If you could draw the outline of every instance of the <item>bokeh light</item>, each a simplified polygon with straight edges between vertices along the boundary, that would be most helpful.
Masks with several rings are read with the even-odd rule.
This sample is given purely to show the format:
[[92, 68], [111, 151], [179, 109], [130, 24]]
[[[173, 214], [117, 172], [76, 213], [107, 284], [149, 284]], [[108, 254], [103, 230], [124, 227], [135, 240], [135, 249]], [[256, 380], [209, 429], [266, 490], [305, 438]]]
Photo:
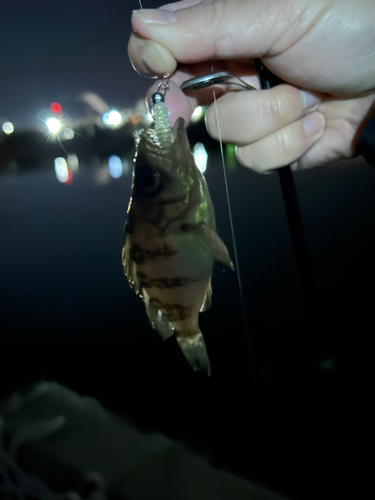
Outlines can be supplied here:
[[194, 110], [191, 117], [191, 122], [194, 123], [200, 121], [203, 117], [205, 113], [205, 108], [201, 106], [197, 106]]
[[75, 134], [73, 129], [65, 127], [62, 132], [63, 139], [70, 140], [72, 140], [74, 138]]
[[72, 181], [72, 176], [71, 172], [68, 167], [67, 161], [62, 157], [56, 157], [54, 161], [54, 168], [56, 176], [59, 182], [70, 184]]
[[54, 134], [58, 134], [62, 127], [62, 124], [60, 120], [54, 117], [51, 117], [46, 120], [46, 125], [50, 133]]
[[14, 126], [11, 122], [7, 121], [8, 122], [4, 122], [2, 126], [2, 129], [5, 134], [9, 135], [14, 132]]
[[193, 153], [195, 162], [197, 166], [201, 173], [205, 172], [207, 167], [208, 155], [206, 149], [202, 143], [196, 143], [193, 149]]
[[124, 175], [128, 175], [131, 171], [131, 165], [129, 161], [127, 159], [123, 158], [122, 161], [122, 174]]
[[118, 110], [112, 109], [108, 111], [104, 113], [103, 112], [102, 118], [103, 124], [109, 127], [113, 127], [116, 128], [120, 126], [123, 122], [123, 116]]
[[235, 145], [234, 145], [230, 143], [226, 143], [224, 146], [225, 163], [226, 167], [230, 170], [234, 170], [238, 165], [237, 159], [236, 156], [236, 150]]
[[52, 112], [57, 114], [61, 112], [61, 105], [59, 103], [55, 102], [54, 102], [50, 104], [50, 109]]
[[108, 170], [110, 175], [115, 179], [116, 179], [120, 178], [123, 172], [123, 167], [121, 158], [115, 155], [112, 155], [108, 160]]
[[94, 175], [95, 182], [100, 186], [103, 186], [109, 183], [112, 179], [109, 173], [108, 166], [107, 164], [102, 164], [96, 171]]
[[129, 121], [131, 124], [136, 125], [140, 123], [142, 119], [142, 116], [140, 115], [134, 114], [130, 116]]
[[67, 155], [67, 164], [69, 168], [72, 172], [76, 172], [79, 168], [79, 160], [77, 155], [73, 153]]

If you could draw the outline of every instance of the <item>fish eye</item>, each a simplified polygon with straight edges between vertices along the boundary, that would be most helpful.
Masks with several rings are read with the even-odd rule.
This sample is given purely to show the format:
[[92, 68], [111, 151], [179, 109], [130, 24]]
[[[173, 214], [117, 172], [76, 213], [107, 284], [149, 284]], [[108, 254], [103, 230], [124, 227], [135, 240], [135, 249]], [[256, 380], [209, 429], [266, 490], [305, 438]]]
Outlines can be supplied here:
[[150, 196], [155, 196], [160, 192], [161, 188], [161, 177], [159, 172], [148, 166], [138, 166], [135, 170], [135, 185], [138, 192]]

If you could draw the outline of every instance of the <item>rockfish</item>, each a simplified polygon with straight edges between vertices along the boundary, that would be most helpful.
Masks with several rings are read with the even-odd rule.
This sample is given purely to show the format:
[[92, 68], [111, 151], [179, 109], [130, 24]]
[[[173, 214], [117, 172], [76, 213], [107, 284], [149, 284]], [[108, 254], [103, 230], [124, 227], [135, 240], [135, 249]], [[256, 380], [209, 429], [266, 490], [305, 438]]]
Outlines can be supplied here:
[[211, 277], [215, 259], [233, 269], [228, 250], [216, 231], [214, 210], [205, 178], [196, 166], [190, 147], [183, 118], [179, 118], [173, 127], [169, 126], [166, 105], [159, 101], [153, 108], [154, 128], [140, 130], [135, 133], [136, 149], [132, 182], [132, 194], [129, 203], [124, 245], [122, 251], [122, 262], [127, 280], [137, 295], [143, 299], [150, 324], [165, 339], [174, 334], [185, 357], [195, 371], [206, 369], [210, 374], [210, 365], [203, 337], [198, 324], [198, 314], [211, 306]]

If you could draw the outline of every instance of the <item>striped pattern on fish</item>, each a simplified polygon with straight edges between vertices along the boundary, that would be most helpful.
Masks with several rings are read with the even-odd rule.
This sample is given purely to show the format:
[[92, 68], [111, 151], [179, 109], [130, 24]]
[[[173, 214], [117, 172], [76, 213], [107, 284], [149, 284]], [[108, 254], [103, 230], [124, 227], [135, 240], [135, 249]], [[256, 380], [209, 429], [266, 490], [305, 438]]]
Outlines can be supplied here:
[[210, 373], [210, 365], [203, 337], [198, 324], [199, 313], [211, 306], [211, 276], [215, 259], [233, 268], [227, 249], [216, 232], [214, 212], [206, 181], [196, 166], [190, 148], [183, 119], [179, 119], [170, 130], [170, 141], [166, 144], [158, 139], [158, 130], [142, 130], [136, 134], [136, 153], [134, 161], [132, 196], [129, 204], [124, 246], [122, 252], [122, 261], [129, 284], [143, 300], [150, 323], [164, 339], [175, 333], [180, 348], [194, 370], [206, 369]]

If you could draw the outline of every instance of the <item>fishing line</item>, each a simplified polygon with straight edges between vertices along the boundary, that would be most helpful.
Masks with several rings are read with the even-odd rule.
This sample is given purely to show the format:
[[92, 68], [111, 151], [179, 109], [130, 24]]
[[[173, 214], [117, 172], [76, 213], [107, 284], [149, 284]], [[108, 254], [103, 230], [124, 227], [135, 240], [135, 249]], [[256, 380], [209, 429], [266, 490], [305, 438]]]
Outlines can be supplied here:
[[226, 168], [221, 132], [220, 123], [217, 106], [216, 93], [213, 89], [213, 94], [218, 131], [221, 157], [223, 170], [223, 174], [225, 187], [228, 211], [233, 245], [234, 256], [235, 264], [235, 268], [237, 272], [237, 276], [238, 286], [240, 294], [240, 298], [242, 309], [244, 327], [246, 336], [248, 332], [248, 323], [246, 311], [246, 306], [244, 298], [238, 255], [237, 251], [237, 247], [234, 229], [231, 205], [230, 201]]

